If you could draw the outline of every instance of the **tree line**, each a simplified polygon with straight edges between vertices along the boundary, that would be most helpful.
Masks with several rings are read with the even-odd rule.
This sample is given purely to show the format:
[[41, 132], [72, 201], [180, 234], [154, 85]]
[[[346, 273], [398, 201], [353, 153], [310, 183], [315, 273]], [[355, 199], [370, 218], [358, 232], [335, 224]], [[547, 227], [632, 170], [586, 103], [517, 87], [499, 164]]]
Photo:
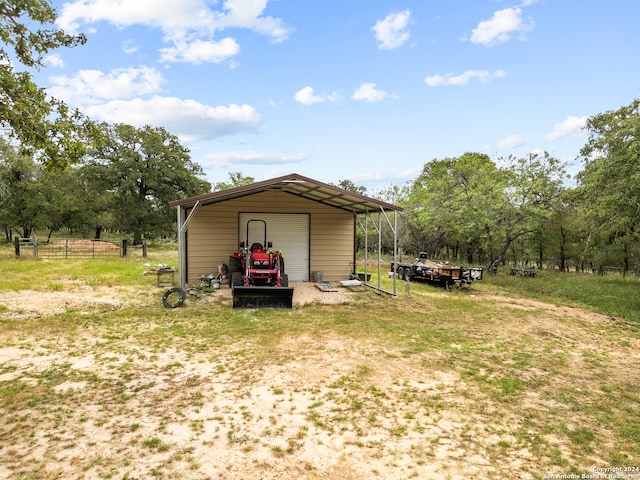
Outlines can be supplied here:
[[[564, 163], [545, 152], [532, 154], [522, 158], [508, 157], [495, 160], [482, 153], [467, 153], [455, 158], [435, 159], [426, 163], [417, 178], [402, 186], [389, 187], [380, 198], [404, 207], [399, 243], [406, 253], [426, 252], [429, 256], [467, 264], [482, 264], [490, 272], [505, 264], [567, 270], [602, 272], [606, 266], [616, 267], [624, 274], [631, 270], [638, 273], [640, 264], [640, 100], [636, 99], [626, 106], [590, 117], [585, 127], [589, 137], [580, 152], [582, 168], [573, 178], [569, 176]], [[389, 251], [393, 246], [388, 237], [385, 244]]]
[[[434, 258], [469, 264], [484, 264], [490, 272], [507, 263], [593, 271], [607, 264], [619, 267], [624, 273], [639, 266], [640, 182], [640, 99], [626, 106], [590, 117], [585, 128], [589, 136], [580, 153], [584, 168], [574, 177], [569, 179], [564, 163], [545, 152], [526, 156], [493, 159], [482, 153], [467, 152], [458, 157], [428, 160], [417, 178], [402, 186], [393, 186], [373, 196], [403, 207], [399, 240], [404, 253], [413, 254], [424, 251]], [[0, 225], [8, 241], [14, 235], [29, 237], [35, 232], [67, 231], [98, 238], [105, 228], [133, 236], [133, 242], [175, 234], [175, 213], [167, 206], [170, 200], [254, 182], [252, 178], [233, 171], [229, 179], [212, 185], [203, 179], [203, 171], [175, 136], [161, 128], [98, 123], [50, 96], [33, 82], [29, 69], [44, 67], [44, 56], [54, 49], [81, 46], [87, 39], [82, 35], [68, 35], [54, 26], [56, 13], [47, 0], [24, 0], [20, 2], [0, 2], [0, 125], [4, 134], [0, 136]], [[337, 186], [365, 195], [366, 189], [349, 180], [341, 180]], [[393, 249], [391, 237], [384, 237], [384, 249]]]
[[188, 150], [181, 145], [178, 139], [161, 128], [146, 127], [139, 129], [123, 124], [113, 125], [103, 124], [93, 144], [87, 148], [85, 156], [74, 165], [63, 168], [49, 168], [0, 138], [0, 225], [8, 242], [14, 234], [24, 238], [45, 232], [49, 236], [54, 232], [63, 231], [99, 240], [102, 230], [114, 231], [133, 236], [133, 244], [140, 244], [143, 238], [150, 239], [172, 236], [175, 232], [176, 214], [167, 204], [172, 200], [210, 191], [211, 185], [200, 177], [204, 175], [202, 168], [190, 159]]

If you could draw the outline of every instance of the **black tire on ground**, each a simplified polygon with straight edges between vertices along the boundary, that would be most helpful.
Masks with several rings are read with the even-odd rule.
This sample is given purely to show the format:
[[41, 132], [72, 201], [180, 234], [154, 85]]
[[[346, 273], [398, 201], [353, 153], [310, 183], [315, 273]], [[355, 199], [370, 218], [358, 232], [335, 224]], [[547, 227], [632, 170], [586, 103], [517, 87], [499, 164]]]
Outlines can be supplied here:
[[241, 272], [235, 272], [231, 275], [230, 284], [232, 288], [236, 286], [242, 286], [243, 282], [243, 277]]
[[398, 267], [397, 270], [397, 278], [401, 280], [405, 279], [404, 278], [404, 271], [403, 267]]
[[175, 308], [181, 306], [184, 302], [186, 297], [186, 293], [182, 288], [178, 287], [173, 287], [166, 291], [162, 299], [164, 307], [169, 308]]
[[286, 274], [282, 274], [281, 277], [281, 286], [284, 287], [288, 287], [289, 282], [288, 279], [288, 275]]
[[406, 268], [404, 272], [404, 279], [405, 281], [410, 282], [411, 280], [411, 268]]

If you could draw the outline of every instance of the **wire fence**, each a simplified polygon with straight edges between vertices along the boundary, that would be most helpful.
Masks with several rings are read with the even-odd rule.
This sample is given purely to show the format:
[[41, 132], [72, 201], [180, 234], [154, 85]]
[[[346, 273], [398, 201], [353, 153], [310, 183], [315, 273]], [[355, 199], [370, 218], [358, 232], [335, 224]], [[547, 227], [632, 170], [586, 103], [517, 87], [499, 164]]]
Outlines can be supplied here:
[[140, 246], [131, 247], [126, 240], [122, 240], [120, 244], [101, 240], [77, 239], [57, 239], [53, 241], [39, 241], [37, 237], [29, 238], [16, 238], [14, 239], [15, 251], [16, 257], [51, 258], [89, 258], [112, 257], [126, 257], [132, 248], [138, 249], [139, 248], [143, 257], [147, 257], [146, 241]]
[[575, 265], [567, 265], [564, 270], [560, 270], [556, 263], [545, 264], [542, 270], [535, 266], [528, 264], [526, 266], [520, 265], [514, 265], [509, 268], [509, 275], [536, 276], [536, 273], [543, 270], [550, 271], [563, 271], [567, 273], [572, 273], [589, 275], [610, 276], [633, 277], [640, 278], [640, 264], [630, 265], [628, 269], [618, 266], [599, 264], [593, 264], [585, 265], [581, 264]]

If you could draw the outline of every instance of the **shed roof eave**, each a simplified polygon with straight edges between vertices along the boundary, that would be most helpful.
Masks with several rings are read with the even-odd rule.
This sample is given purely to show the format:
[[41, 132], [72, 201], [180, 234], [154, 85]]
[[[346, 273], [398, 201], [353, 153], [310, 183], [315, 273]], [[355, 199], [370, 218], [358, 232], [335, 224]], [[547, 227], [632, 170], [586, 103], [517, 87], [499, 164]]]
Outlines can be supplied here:
[[337, 208], [345, 209], [358, 214], [369, 213], [380, 210], [403, 211], [401, 207], [353, 192], [297, 174], [291, 174], [272, 179], [232, 188], [220, 191], [212, 192], [170, 202], [170, 207], [183, 207], [188, 208], [199, 202], [203, 205], [211, 204], [267, 191], [280, 191], [292, 194]]

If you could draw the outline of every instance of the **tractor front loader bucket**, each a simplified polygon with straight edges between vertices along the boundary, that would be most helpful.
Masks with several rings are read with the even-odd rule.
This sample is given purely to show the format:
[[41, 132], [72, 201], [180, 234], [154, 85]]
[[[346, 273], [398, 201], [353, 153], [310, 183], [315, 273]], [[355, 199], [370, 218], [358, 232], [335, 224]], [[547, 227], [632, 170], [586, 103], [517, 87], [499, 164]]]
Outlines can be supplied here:
[[287, 308], [291, 309], [293, 306], [293, 293], [294, 289], [289, 287], [246, 286], [235, 286], [233, 289], [233, 308]]

